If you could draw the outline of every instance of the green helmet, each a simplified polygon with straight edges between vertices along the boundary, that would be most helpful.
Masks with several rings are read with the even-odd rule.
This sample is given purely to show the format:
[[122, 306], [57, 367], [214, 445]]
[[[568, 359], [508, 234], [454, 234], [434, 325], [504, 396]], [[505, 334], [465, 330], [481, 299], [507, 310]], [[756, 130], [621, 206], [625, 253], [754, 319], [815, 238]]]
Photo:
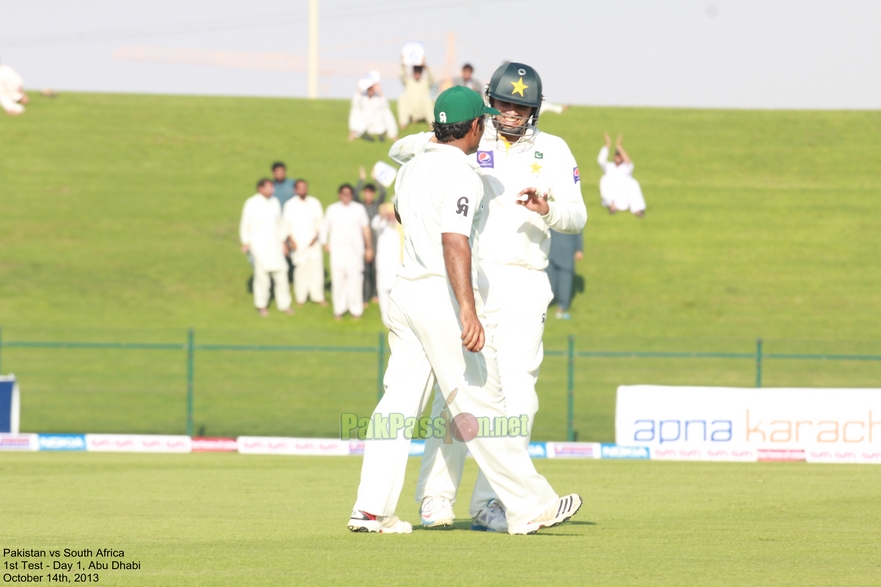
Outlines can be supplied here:
[[503, 64], [494, 72], [486, 90], [487, 99], [492, 105], [492, 99], [496, 99], [517, 104], [534, 107], [532, 114], [523, 126], [524, 133], [527, 126], [536, 126], [543, 98], [541, 78], [534, 68], [523, 63], [509, 62]]

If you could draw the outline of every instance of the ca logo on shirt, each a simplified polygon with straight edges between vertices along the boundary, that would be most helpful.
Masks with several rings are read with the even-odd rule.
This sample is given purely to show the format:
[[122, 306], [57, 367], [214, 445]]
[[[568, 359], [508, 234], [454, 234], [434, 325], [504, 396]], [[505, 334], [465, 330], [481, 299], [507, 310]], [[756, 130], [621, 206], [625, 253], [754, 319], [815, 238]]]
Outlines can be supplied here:
[[459, 198], [457, 202], [457, 208], [456, 213], [467, 217], [469, 205], [468, 206], [469, 201], [467, 197], [464, 196]]

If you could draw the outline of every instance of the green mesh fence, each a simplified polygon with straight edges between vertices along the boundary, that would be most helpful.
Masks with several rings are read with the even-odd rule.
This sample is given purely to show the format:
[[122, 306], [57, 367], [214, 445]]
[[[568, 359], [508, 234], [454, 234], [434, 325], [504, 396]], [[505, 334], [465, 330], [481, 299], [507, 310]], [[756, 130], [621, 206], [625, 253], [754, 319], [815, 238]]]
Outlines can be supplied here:
[[[369, 415], [376, 403], [388, 354], [385, 334], [290, 333], [208, 330], [196, 331], [118, 330], [7, 329], [0, 331], [0, 373], [15, 373], [22, 389], [21, 430], [38, 432], [191, 434], [205, 436], [255, 435], [333, 437], [339, 433], [339, 415], [344, 412]], [[540, 407], [532, 432], [535, 440], [614, 441], [615, 392], [619, 385], [640, 384], [751, 387], [881, 387], [881, 342], [768, 340], [623, 339], [560, 336], [545, 338], [545, 356], [538, 384]]]

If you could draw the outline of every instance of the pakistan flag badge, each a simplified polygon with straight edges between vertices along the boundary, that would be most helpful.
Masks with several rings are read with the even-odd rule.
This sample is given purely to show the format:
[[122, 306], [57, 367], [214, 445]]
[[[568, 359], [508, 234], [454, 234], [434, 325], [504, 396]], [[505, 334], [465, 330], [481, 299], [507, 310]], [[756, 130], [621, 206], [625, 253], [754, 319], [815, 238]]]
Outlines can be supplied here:
[[543, 153], [538, 151], [534, 151], [535, 159], [543, 159]]

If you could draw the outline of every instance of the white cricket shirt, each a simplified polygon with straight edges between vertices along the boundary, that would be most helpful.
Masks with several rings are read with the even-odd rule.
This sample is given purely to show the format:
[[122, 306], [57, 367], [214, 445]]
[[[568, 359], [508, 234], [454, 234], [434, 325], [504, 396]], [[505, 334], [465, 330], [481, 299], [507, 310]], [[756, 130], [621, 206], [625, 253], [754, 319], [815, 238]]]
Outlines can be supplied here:
[[477, 231], [482, 213], [484, 190], [481, 178], [470, 158], [459, 148], [448, 145], [431, 143], [426, 145], [423, 152], [415, 156], [400, 169], [396, 181], [396, 207], [401, 218], [404, 234], [404, 256], [399, 278], [417, 280], [432, 277], [447, 278], [441, 236], [443, 232], [467, 235], [472, 251], [472, 283], [476, 288], [478, 267], [477, 252], [479, 247]]
[[[530, 136], [509, 144], [488, 124], [478, 151], [470, 157], [483, 176], [486, 194], [485, 211], [479, 230], [481, 241], [479, 256], [482, 262], [520, 266], [535, 270], [543, 270], [547, 267], [550, 244], [550, 229], [564, 233], [578, 233], [583, 229], [587, 219], [587, 213], [581, 192], [580, 174], [573, 155], [563, 139], [537, 130]], [[389, 155], [394, 160], [402, 164], [426, 148], [433, 133], [428, 132], [403, 138], [392, 145]], [[526, 187], [533, 187], [549, 195], [549, 213], [543, 217], [516, 203], [517, 194]]]

